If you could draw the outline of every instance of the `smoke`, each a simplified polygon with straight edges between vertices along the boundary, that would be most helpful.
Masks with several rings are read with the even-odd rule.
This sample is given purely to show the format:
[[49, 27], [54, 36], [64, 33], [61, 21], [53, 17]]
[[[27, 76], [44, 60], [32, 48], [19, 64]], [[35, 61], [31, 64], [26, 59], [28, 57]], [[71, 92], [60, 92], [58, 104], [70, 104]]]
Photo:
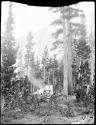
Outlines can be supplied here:
[[44, 86], [44, 84], [42, 80], [41, 79], [37, 79], [33, 77], [29, 78], [29, 79], [31, 83], [32, 84], [36, 87], [39, 88], [43, 88]]
[[36, 79], [35, 74], [35, 73], [34, 69], [30, 70], [29, 69], [28, 78], [32, 85], [38, 88], [43, 88], [45, 85], [43, 81], [44, 80], [38, 79]]

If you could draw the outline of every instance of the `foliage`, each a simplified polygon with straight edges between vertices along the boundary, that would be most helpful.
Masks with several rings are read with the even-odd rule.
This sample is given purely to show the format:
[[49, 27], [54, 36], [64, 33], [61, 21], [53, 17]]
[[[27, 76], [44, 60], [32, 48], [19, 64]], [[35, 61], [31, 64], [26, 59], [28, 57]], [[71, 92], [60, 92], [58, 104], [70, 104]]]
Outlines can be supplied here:
[[11, 82], [11, 85], [10, 94], [11, 92], [10, 97], [10, 102], [4, 106], [7, 108], [9, 108], [14, 109], [18, 107], [18, 108], [22, 109], [24, 105], [28, 104], [27, 103], [27, 99], [30, 95], [30, 83], [27, 78], [26, 76], [24, 80], [24, 78], [22, 79], [18, 79], [14, 78]]
[[49, 58], [49, 54], [47, 46], [45, 46], [42, 60], [43, 67], [42, 65], [43, 72], [43, 76], [44, 82], [47, 81], [48, 81], [48, 76], [47, 78], [48, 72], [48, 66]]
[[43, 55], [42, 62], [43, 65], [47, 66], [48, 62], [49, 54], [47, 46], [45, 46]]
[[[60, 18], [57, 19], [50, 24], [53, 25], [58, 26], [56, 25], [62, 26], [58, 28], [55, 33], [52, 33], [52, 36], [56, 39], [54, 43], [53, 44], [53, 49], [51, 50], [53, 50], [59, 47], [60, 44], [60, 46], [64, 43], [63, 39], [62, 35], [63, 37], [63, 31], [66, 29], [63, 29], [64, 18], [65, 19], [70, 21], [70, 29], [69, 29], [72, 33], [72, 35], [78, 31], [79, 33], [79, 29], [81, 25], [79, 26], [80, 25], [76, 25], [78, 23], [72, 23], [71, 20], [75, 17], [79, 17], [80, 15], [81, 12], [82, 14], [82, 10], [77, 9], [70, 6], [66, 7], [68, 6], [63, 7], [60, 7], [48, 9], [51, 10], [56, 13], [60, 13]], [[74, 26], [75, 25], [75, 29], [74, 27], [73, 29]], [[60, 37], [61, 34], [61, 39]]]
[[90, 103], [94, 104], [95, 102], [95, 83], [94, 83], [90, 86], [89, 91], [86, 97], [87, 104], [91, 104]]
[[54, 56], [52, 59], [50, 56], [47, 68], [47, 71], [51, 73], [50, 74], [49, 79], [51, 84], [57, 84], [58, 70], [58, 62], [55, 55]]
[[14, 72], [18, 74], [17, 75], [20, 77], [23, 77], [24, 75], [24, 70], [23, 57], [23, 53], [21, 48], [20, 47], [19, 45], [18, 48], [16, 59], [16, 64], [15, 62], [14, 67], [16, 67]]
[[[75, 18], [81, 17], [80, 16], [83, 11], [80, 10], [72, 7], [73, 6], [63, 6], [65, 7], [60, 7], [54, 8], [55, 10], [52, 12], [59, 12], [60, 14], [60, 18], [58, 19], [53, 22], [52, 21], [52, 25], [58, 26], [56, 25], [60, 26], [56, 31], [56, 32], [52, 34], [55, 38], [55, 42], [53, 42], [53, 46], [52, 50], [57, 49], [55, 48], [59, 48], [59, 49], [64, 51], [63, 62], [64, 60], [63, 64], [64, 66], [63, 71], [64, 69], [63, 74], [63, 85], [64, 93], [65, 95], [72, 94], [73, 92], [72, 75], [72, 59], [71, 55], [72, 51], [71, 52], [72, 44], [72, 38], [76, 32], [79, 32], [79, 28], [82, 26], [77, 24], [78, 23], [73, 23], [72, 20]], [[74, 29], [74, 24], [75, 24], [75, 28]], [[53, 9], [53, 8], [52, 7], [51, 11]]]
[[1, 91], [6, 101], [7, 104], [10, 101], [11, 97], [11, 79], [14, 74], [15, 76], [14, 72], [14, 68], [13, 65], [15, 62], [17, 49], [16, 51], [15, 46], [15, 41], [14, 37], [12, 33], [13, 33], [13, 26], [14, 22], [12, 12], [12, 3], [10, 3], [9, 6], [9, 13], [6, 24], [6, 29], [4, 33], [4, 36], [2, 38], [1, 48], [2, 58], [1, 75], [1, 90], [3, 91]]
[[40, 63], [38, 58], [37, 56], [37, 60], [35, 66], [35, 76], [38, 80], [38, 78], [42, 78], [41, 70], [40, 67]]
[[[76, 40], [75, 38], [73, 45], [74, 46], [74, 50], [75, 50], [73, 54], [74, 57], [72, 58], [74, 59], [73, 62], [73, 76], [75, 79], [75, 90], [77, 98], [77, 101], [83, 101], [84, 104], [87, 105], [93, 100], [90, 99], [94, 98], [88, 93], [88, 94], [86, 93], [87, 87], [87, 85], [90, 85], [90, 79], [91, 71], [89, 61], [90, 56], [91, 52], [90, 46], [88, 44], [89, 41], [86, 40], [86, 32], [85, 23], [84, 21], [85, 15], [82, 15], [82, 21], [83, 19], [82, 23], [81, 32], [81, 37], [78, 39]], [[78, 86], [79, 84], [79, 88], [80, 89], [76, 90], [76, 86]]]
[[[87, 95], [86, 96], [87, 89], [87, 85], [91, 84], [90, 83], [90, 70], [88, 61], [84, 62], [81, 62], [81, 65], [77, 73], [76, 80], [76, 86], [75, 90], [77, 98], [78, 101], [78, 99], [84, 101]], [[77, 88], [78, 85], [79, 88]]]
[[87, 45], [87, 41], [83, 39], [81, 39], [78, 41], [79, 43], [76, 48], [76, 52], [79, 58], [80, 56], [82, 60], [85, 60], [89, 58], [90, 56], [91, 51], [89, 45]]
[[78, 71], [80, 75], [78, 76], [80, 76], [78, 80], [78, 83], [82, 86], [90, 84], [90, 70], [88, 61], [84, 62], [86, 63], [81, 62], [81, 65], [79, 71]]
[[[74, 85], [74, 89], [78, 92], [76, 92], [77, 94], [77, 98], [80, 98], [82, 101], [83, 97], [81, 96], [86, 95], [82, 92], [84, 91], [84, 87], [85, 85], [89, 85], [90, 83], [90, 73], [91, 75], [89, 62], [90, 54], [91, 52], [90, 47], [87, 43], [89, 42], [87, 41], [86, 41], [85, 37], [82, 36], [82, 38], [78, 40], [74, 40], [75, 44], [75, 49], [74, 47], [75, 52], [75, 56], [72, 58], [74, 58], [72, 68], [73, 66], [73, 76], [75, 81]], [[78, 84], [81, 88], [81, 90], [76, 90], [76, 86], [78, 86]], [[86, 88], [85, 89], [86, 91]]]
[[28, 77], [28, 74], [31, 70], [33, 73], [34, 63], [34, 56], [33, 47], [34, 43], [32, 41], [33, 37], [31, 33], [30, 31], [27, 36], [27, 38], [26, 51], [24, 57], [25, 64], [24, 62], [25, 70], [25, 72]]
[[[86, 29], [85, 20], [85, 16], [83, 12], [80, 16], [81, 18], [81, 19], [80, 23], [77, 24], [73, 23], [73, 27], [75, 27], [76, 33], [74, 30], [74, 33], [72, 43], [72, 67], [73, 71], [72, 73], [73, 79], [74, 88], [75, 90], [76, 81], [77, 83], [78, 73], [79, 73], [78, 70], [81, 64], [82, 59], [83, 61], [89, 58], [90, 54], [90, 48], [88, 44], [87, 46], [88, 41], [86, 41]], [[79, 35], [78, 33], [79, 31]]]

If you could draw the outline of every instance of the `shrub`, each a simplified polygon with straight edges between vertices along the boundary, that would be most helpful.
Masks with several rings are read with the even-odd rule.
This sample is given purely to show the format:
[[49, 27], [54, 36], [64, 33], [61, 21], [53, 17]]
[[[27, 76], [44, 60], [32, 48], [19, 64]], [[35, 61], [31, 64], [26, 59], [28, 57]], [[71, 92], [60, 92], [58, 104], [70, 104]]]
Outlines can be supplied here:
[[88, 102], [89, 103], [87, 104], [92, 103], [94, 104], [95, 98], [95, 85], [94, 84], [90, 86], [89, 91], [86, 97], [86, 101]]
[[[72, 103], [73, 102], [66, 100], [65, 104], [57, 106], [57, 110], [59, 110], [59, 111], [63, 117], [74, 117], [75, 116], [75, 112], [74, 112]], [[65, 106], [64, 107], [64, 105], [65, 105]]]

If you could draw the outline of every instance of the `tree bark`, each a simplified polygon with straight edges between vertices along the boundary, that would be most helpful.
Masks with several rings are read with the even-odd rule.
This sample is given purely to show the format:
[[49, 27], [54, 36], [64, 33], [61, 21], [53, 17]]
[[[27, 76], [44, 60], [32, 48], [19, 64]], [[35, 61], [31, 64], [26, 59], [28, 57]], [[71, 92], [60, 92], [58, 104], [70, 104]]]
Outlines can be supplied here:
[[94, 55], [94, 51], [92, 46], [91, 48], [91, 60], [90, 58], [91, 62], [91, 65], [90, 63], [91, 67], [91, 73], [90, 80], [90, 84], [93, 84], [94, 80], [93, 82], [94, 78], [94, 73], [95, 65], [95, 61], [94, 57], [95, 59]]
[[72, 66], [71, 53], [71, 49], [72, 48], [68, 47], [68, 94], [71, 95], [73, 91], [73, 87], [72, 78]]
[[[70, 96], [73, 92], [73, 88], [72, 77], [72, 42], [71, 44], [72, 40], [72, 37], [70, 31], [70, 21], [68, 18], [67, 23], [67, 28], [68, 26], [67, 31], [68, 29], [67, 34], [68, 39], [67, 37], [68, 42], [67, 40], [68, 48], [68, 93]], [[69, 17], [70, 15], [70, 9], [69, 11]]]
[[66, 39], [66, 19], [63, 18], [62, 21], [63, 19], [63, 32], [64, 46], [64, 56], [63, 63], [64, 67], [63, 74], [63, 89], [64, 93], [62, 93], [66, 96], [68, 96], [68, 47]]
[[90, 80], [90, 84], [93, 84], [94, 80], [93, 82], [94, 77], [95, 63], [95, 18], [94, 17], [95, 13], [94, 16], [92, 12], [91, 14], [91, 21], [90, 34], [90, 43], [91, 51], [91, 55], [90, 62], [91, 60], [90, 64], [91, 72]]

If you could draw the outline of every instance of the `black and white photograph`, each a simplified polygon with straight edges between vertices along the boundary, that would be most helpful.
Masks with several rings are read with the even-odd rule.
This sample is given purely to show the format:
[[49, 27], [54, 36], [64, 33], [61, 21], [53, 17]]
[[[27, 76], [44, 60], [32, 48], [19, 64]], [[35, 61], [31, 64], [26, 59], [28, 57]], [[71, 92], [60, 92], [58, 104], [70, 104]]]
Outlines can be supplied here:
[[1, 4], [1, 85], [0, 94], [1, 108], [0, 123], [3, 124], [95, 124], [95, 2], [91, 1], [83, 1], [75, 3], [69, 5], [55, 6], [38, 6], [25, 3], [16, 2], [8, 1], [2, 1]]

